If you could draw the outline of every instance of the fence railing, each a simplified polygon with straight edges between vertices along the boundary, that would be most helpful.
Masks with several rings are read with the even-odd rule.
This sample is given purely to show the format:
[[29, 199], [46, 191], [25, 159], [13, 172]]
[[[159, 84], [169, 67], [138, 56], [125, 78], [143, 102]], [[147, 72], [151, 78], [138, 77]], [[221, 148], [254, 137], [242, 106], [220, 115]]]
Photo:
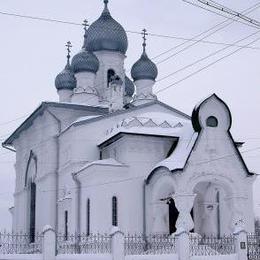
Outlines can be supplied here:
[[106, 234], [83, 234], [77, 235], [73, 234], [65, 235], [61, 234], [57, 235], [57, 253], [60, 254], [100, 254], [111, 253], [111, 236]]
[[32, 240], [30, 235], [29, 234], [19, 233], [14, 233], [2, 232], [4, 233], [0, 233], [0, 254], [33, 254], [42, 253], [42, 245], [43, 235], [40, 233], [34, 235], [34, 242], [29, 242]]
[[198, 235], [191, 235], [189, 239], [190, 247], [190, 255], [193, 256], [200, 256], [221, 255], [225, 255], [234, 254], [235, 252], [235, 237], [233, 236], [225, 236], [220, 238], [212, 236], [208, 237], [202, 237]]
[[[141, 234], [130, 235], [132, 234], [125, 235], [121, 232], [117, 233], [116, 232], [110, 235], [106, 234], [84, 234], [76, 235], [72, 234], [64, 235], [59, 234], [55, 236], [55, 231], [48, 228], [46, 232], [35, 234], [33, 243], [31, 243], [32, 239], [29, 234], [17, 233], [8, 233], [6, 232], [0, 233], [0, 254], [45, 254], [52, 246], [54, 253], [56, 248], [56, 253], [61, 254], [115, 254], [121, 243], [123, 255], [143, 255], [176, 254], [182, 252], [181, 248], [186, 245], [189, 246], [186, 251], [189, 256], [212, 256], [216, 255], [245, 254], [248, 260], [260, 260], [260, 234], [257, 233], [253, 234], [240, 233], [233, 236], [225, 236], [220, 238], [212, 236], [207, 238], [196, 234], [185, 235], [174, 237], [174, 236], [154, 234], [144, 236]], [[50, 242], [49, 238], [50, 234], [52, 237]]]
[[129, 234], [125, 236], [124, 244], [125, 246], [125, 255], [135, 255], [156, 254], [172, 254], [176, 253], [176, 246], [175, 239], [173, 236], [157, 234], [152, 234], [147, 236], [134, 234], [136, 235], [129, 235]]
[[247, 237], [247, 247], [248, 251], [247, 256], [248, 254], [248, 260], [259, 260], [260, 258], [260, 233], [256, 233], [254, 234], [248, 234]]

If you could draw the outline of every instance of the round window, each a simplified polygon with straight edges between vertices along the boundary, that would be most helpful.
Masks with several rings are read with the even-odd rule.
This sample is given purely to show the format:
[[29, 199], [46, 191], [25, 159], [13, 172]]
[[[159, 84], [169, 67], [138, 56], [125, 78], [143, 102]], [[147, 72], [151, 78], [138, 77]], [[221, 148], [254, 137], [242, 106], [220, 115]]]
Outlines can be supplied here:
[[217, 127], [218, 125], [218, 121], [216, 117], [212, 116], [210, 116], [209, 118], [208, 116], [206, 123], [208, 127]]

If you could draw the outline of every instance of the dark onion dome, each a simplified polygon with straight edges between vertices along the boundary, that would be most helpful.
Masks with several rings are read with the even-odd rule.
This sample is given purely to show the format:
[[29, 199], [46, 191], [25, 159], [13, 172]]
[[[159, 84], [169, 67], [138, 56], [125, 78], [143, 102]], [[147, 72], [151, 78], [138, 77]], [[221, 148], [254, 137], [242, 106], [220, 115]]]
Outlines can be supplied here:
[[125, 79], [125, 92], [126, 96], [132, 97], [135, 91], [135, 87], [133, 82], [126, 76]]
[[124, 29], [117, 21], [113, 19], [108, 9], [107, 5], [108, 1], [104, 1], [105, 3], [105, 7], [101, 15], [89, 28], [86, 36], [85, 45], [86, 49], [93, 52], [98, 51], [104, 50], [120, 52], [124, 54], [126, 53], [128, 46], [128, 41], [126, 33]]
[[82, 49], [82, 51], [75, 55], [72, 60], [71, 64], [72, 70], [75, 72], [73, 73], [86, 72], [90, 72], [97, 73], [97, 72], [99, 68], [99, 61], [97, 57], [91, 52], [87, 52], [86, 50]]
[[132, 67], [131, 71], [131, 75], [134, 80], [135, 81], [145, 79], [147, 79], [155, 81], [158, 75], [158, 70], [156, 64], [151, 61], [148, 57], [145, 51], [146, 50], [144, 50], [140, 58]]
[[72, 90], [75, 88], [76, 88], [76, 79], [69, 63], [67, 63], [67, 64], [63, 71], [58, 74], [55, 80], [55, 85], [57, 90], [61, 90], [65, 89]]

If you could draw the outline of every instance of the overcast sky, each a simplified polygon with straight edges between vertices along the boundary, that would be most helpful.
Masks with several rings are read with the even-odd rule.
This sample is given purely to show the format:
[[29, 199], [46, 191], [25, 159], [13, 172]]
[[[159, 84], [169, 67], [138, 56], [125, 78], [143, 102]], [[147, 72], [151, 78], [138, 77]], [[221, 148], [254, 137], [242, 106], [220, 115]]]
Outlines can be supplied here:
[[[0, 119], [0, 139], [4, 139], [26, 118], [21, 118], [30, 113], [43, 101], [54, 101], [58, 99], [54, 85], [55, 76], [64, 68], [66, 54], [64, 45], [68, 40], [72, 41], [74, 54], [80, 50], [83, 40], [83, 29], [79, 26], [44, 22], [7, 16], [0, 14], [0, 30], [1, 34], [0, 49], [0, 82], [1, 86]], [[253, 150], [242, 154], [250, 170], [256, 173], [260, 173], [260, 52], [260, 41], [249, 46], [259, 47], [259, 49], [244, 48], [235, 54], [158, 94], [160, 100], [190, 115], [194, 106], [202, 99], [213, 93], [218, 94], [230, 107], [233, 117], [232, 133], [235, 140], [247, 142], [242, 151]], [[110, 0], [109, 7], [113, 17], [123, 25], [128, 31], [140, 31], [145, 27], [150, 33], [175, 36], [185, 38], [190, 38], [225, 20], [225, 18], [186, 3], [181, 0]], [[102, 0], [0, 0], [0, 12], [8, 12], [32, 16], [37, 16], [80, 23], [87, 18], [90, 23], [97, 19], [103, 8]], [[13, 203], [13, 196], [15, 176], [14, 171], [15, 155], [6, 150], [0, 148], [0, 228], [10, 228], [11, 220], [8, 209]], [[190, 42], [154, 60], [159, 62], [172, 55], [174, 56], [158, 66], [159, 72], [159, 79], [224, 47], [218, 44], [200, 43], [181, 52], [177, 56], [172, 54], [191, 44]], [[222, 43], [233, 43], [257, 31], [257, 29], [235, 22], [204, 40]], [[155, 92], [181, 79], [238, 48], [231, 47], [206, 60], [157, 83]], [[172, 38], [148, 36], [147, 51], [150, 57], [154, 57], [163, 52], [183, 42]], [[141, 50], [141, 35], [128, 33], [129, 47], [127, 54], [126, 67], [126, 72], [139, 57]], [[238, 11], [242, 11], [256, 4], [257, 0], [215, 0]], [[259, 189], [260, 181], [255, 184], [255, 205], [260, 204], [260, 193]], [[260, 21], [260, 7], [247, 15]], [[243, 46], [260, 37], [260, 33], [238, 44]], [[260, 216], [260, 207], [256, 207], [256, 212]]]

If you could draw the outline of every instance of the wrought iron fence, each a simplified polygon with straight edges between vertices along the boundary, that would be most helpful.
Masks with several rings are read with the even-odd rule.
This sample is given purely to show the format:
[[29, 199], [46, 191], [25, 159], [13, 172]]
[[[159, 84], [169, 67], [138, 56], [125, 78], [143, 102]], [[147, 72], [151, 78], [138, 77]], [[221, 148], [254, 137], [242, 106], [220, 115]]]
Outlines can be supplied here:
[[57, 253], [60, 254], [100, 254], [111, 253], [111, 236], [106, 234], [82, 234], [78, 235], [72, 234], [63, 235], [59, 234], [58, 236], [57, 234]]
[[225, 255], [234, 254], [235, 252], [235, 237], [233, 236], [225, 236], [220, 238], [212, 236], [208, 237], [202, 237], [198, 235], [191, 235], [190, 238], [190, 254], [193, 256], [200, 256], [221, 255]]
[[0, 254], [35, 254], [42, 253], [42, 247], [43, 237], [42, 233], [39, 233], [35, 234], [33, 243], [30, 242], [31, 238], [29, 234], [19, 233], [15, 233], [1, 232], [0, 235]]
[[259, 260], [260, 258], [260, 234], [258, 233], [254, 234], [248, 234], [247, 237], [247, 244], [248, 256], [248, 260]]
[[129, 234], [125, 236], [125, 254], [128, 255], [137, 255], [158, 254], [172, 254], [176, 253], [176, 247], [175, 238], [171, 236], [162, 234], [163, 235], [157, 234], [152, 234], [147, 236], [135, 234], [136, 235], [129, 235]]

